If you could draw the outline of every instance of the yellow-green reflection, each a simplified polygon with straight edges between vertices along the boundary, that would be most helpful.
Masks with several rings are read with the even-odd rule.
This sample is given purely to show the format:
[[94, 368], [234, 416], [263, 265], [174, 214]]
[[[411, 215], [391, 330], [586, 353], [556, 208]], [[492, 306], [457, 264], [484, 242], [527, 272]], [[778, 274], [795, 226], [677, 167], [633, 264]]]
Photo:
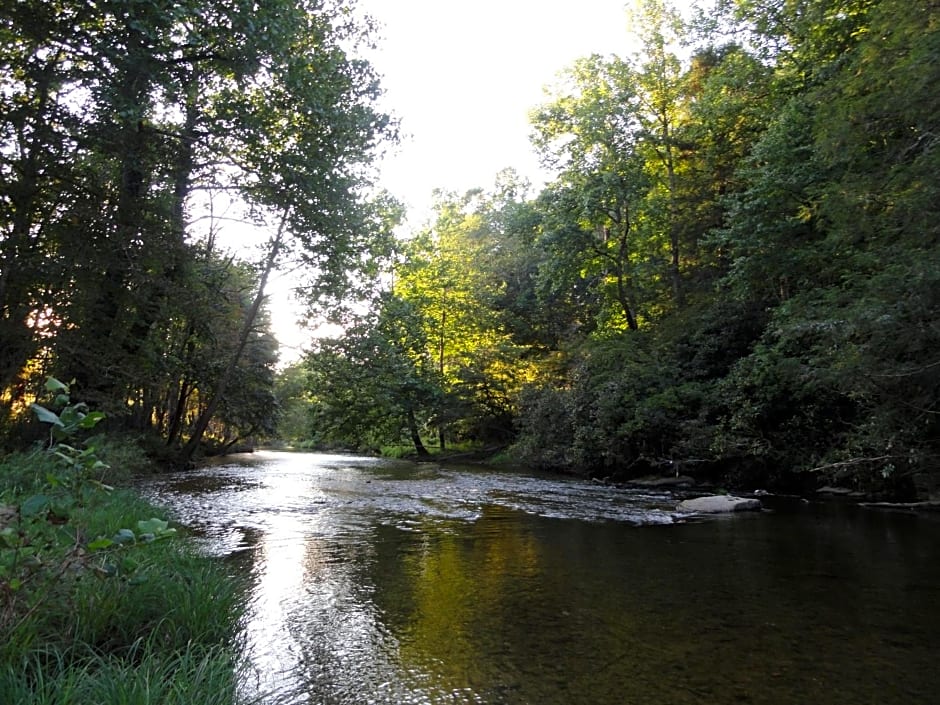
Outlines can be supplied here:
[[[605, 496], [590, 486], [516, 475], [383, 466], [298, 454], [253, 467], [220, 469], [186, 477], [157, 499], [205, 522], [207, 534], [230, 546], [233, 524], [255, 548], [243, 554], [254, 560], [256, 611], [247, 631], [265, 676], [285, 665], [284, 689], [261, 705], [419, 705], [454, 704], [518, 705], [737, 705], [745, 703], [768, 705], [902, 705], [931, 702], [940, 687], [936, 667], [940, 614], [936, 607], [940, 581], [940, 523], [924, 518], [800, 504], [761, 515], [675, 526], [636, 527], [625, 521], [583, 519], [605, 510]], [[250, 516], [251, 530], [238, 526]]]

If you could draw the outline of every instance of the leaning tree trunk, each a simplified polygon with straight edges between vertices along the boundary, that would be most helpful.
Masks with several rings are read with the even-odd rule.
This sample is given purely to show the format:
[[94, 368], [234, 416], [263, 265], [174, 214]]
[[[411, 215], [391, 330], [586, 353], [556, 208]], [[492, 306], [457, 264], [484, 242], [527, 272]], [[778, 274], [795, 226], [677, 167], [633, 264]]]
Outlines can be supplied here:
[[428, 456], [429, 454], [421, 439], [413, 409], [409, 408], [407, 411], [407, 419], [410, 435], [416, 451], [419, 456]]

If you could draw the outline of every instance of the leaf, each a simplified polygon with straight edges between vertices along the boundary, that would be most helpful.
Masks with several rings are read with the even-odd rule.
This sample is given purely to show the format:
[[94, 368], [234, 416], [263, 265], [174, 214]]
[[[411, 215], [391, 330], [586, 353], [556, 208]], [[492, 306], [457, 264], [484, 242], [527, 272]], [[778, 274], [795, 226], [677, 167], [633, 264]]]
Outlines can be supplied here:
[[46, 380], [45, 387], [46, 391], [51, 392], [60, 392], [68, 394], [70, 388], [66, 384], [53, 377], [51, 377]]
[[100, 537], [93, 541], [88, 544], [88, 549], [93, 551], [105, 549], [115, 545], [114, 541], [105, 537]]
[[76, 528], [67, 524], [66, 524], [60, 526], [57, 531], [57, 540], [62, 543], [76, 544], [78, 537]]
[[20, 509], [21, 516], [26, 517], [35, 516], [41, 514], [49, 507], [50, 499], [45, 495], [40, 494], [31, 496], [21, 504]]
[[59, 417], [60, 421], [63, 425], [76, 426], [83, 420], [86, 415], [79, 409], [78, 405], [67, 407], [60, 412]]
[[68, 519], [75, 504], [74, 498], [70, 497], [62, 497], [50, 502], [49, 508], [53, 519], [66, 520]]
[[93, 428], [98, 423], [106, 417], [106, 416], [103, 412], [95, 411], [86, 414], [77, 424], [79, 428], [86, 429]]
[[35, 403], [31, 404], [32, 410], [36, 415], [40, 422], [49, 423], [61, 427], [64, 425], [57, 414]]
[[19, 546], [20, 542], [19, 535], [13, 527], [6, 527], [0, 531], [0, 546], [8, 548], [15, 548]]
[[157, 518], [150, 518], [152, 519], [138, 521], [137, 525], [139, 533], [147, 533], [158, 534], [167, 532], [168, 522]]
[[136, 542], [136, 537], [133, 531], [126, 528], [122, 528], [114, 535], [113, 539], [114, 543], [121, 544]]

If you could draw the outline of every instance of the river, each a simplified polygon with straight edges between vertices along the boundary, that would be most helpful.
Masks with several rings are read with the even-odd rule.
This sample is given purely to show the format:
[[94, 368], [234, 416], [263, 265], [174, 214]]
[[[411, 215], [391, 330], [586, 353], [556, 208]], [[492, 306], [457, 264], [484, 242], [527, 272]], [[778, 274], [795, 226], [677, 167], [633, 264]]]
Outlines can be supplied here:
[[940, 524], [936, 516], [871, 510], [845, 504], [768, 501], [764, 513], [705, 519], [678, 514], [672, 494], [609, 488], [570, 478], [324, 454], [259, 452], [190, 472], [156, 477], [140, 485], [145, 494], [190, 528], [204, 548], [249, 575], [253, 593], [244, 636], [251, 663], [242, 683], [245, 699], [268, 705], [464, 704], [517, 705], [928, 704], [940, 698]]

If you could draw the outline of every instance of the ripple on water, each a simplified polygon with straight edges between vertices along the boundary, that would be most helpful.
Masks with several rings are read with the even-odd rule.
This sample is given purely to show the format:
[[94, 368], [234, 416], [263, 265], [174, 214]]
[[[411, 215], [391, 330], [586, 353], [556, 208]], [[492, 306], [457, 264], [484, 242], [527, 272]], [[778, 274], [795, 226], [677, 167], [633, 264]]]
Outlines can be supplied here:
[[669, 493], [654, 493], [608, 487], [566, 479], [542, 479], [503, 473], [486, 473], [438, 469], [433, 475], [417, 478], [403, 478], [380, 483], [381, 491], [362, 494], [354, 505], [380, 513], [406, 527], [408, 523], [403, 517], [434, 518], [474, 522], [479, 519], [486, 507], [501, 507], [547, 518], [625, 522], [633, 525], [668, 524], [681, 520], [684, 516], [675, 511], [675, 499]]
[[871, 700], [888, 705], [929, 702], [936, 691], [937, 567], [935, 532], [904, 525], [898, 518], [801, 509], [796, 517], [771, 512], [754, 521], [718, 521], [643, 532], [632, 527], [685, 522], [670, 492], [625, 490], [573, 479], [310, 454], [259, 454], [247, 465], [222, 464], [189, 473], [149, 479], [141, 488], [190, 527], [214, 554], [226, 554], [250, 576], [254, 597], [244, 630], [255, 667], [242, 692], [260, 694], [258, 705], [465, 704], [616, 705], [651, 701], [670, 705], [755, 703], [843, 705]]

